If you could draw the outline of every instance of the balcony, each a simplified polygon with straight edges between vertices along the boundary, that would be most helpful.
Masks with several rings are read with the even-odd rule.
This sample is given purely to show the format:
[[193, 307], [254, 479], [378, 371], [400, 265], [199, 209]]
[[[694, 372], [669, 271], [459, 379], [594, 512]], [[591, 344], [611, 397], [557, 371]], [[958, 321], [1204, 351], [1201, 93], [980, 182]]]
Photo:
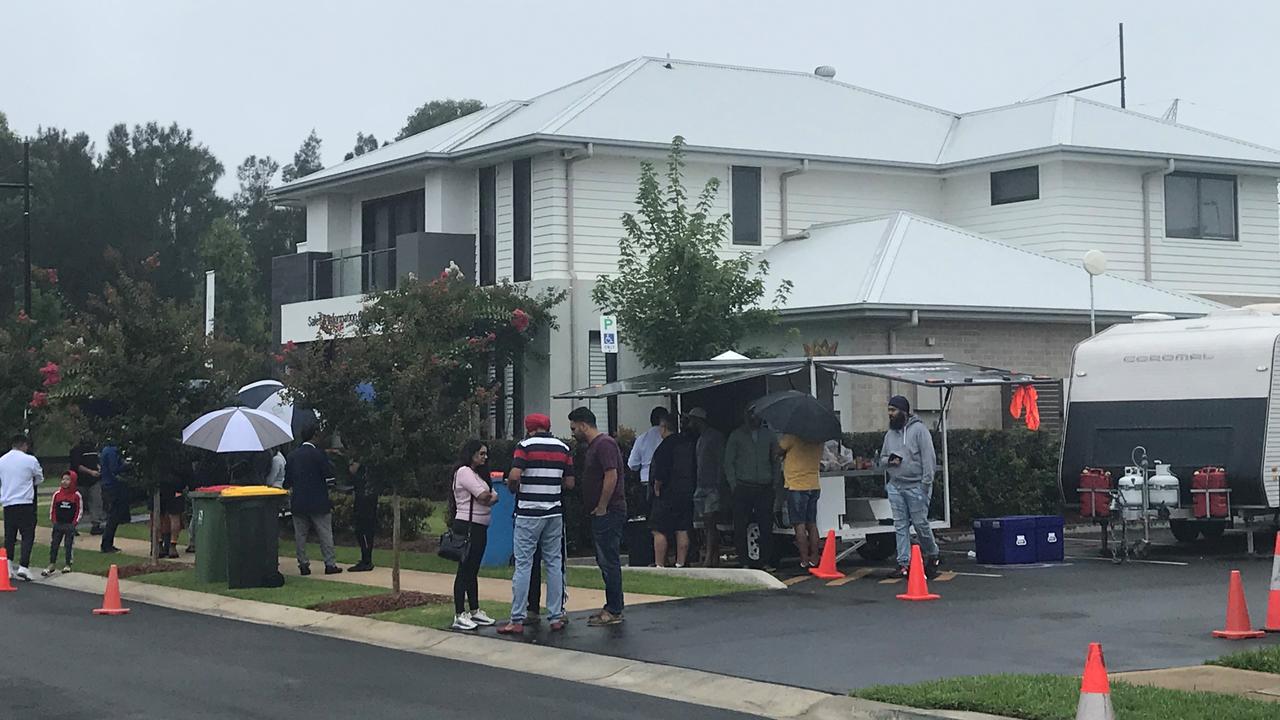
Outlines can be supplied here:
[[364, 252], [351, 252], [316, 261], [309, 298], [315, 300], [365, 294], [392, 289], [396, 286], [397, 279], [396, 266], [396, 248]]

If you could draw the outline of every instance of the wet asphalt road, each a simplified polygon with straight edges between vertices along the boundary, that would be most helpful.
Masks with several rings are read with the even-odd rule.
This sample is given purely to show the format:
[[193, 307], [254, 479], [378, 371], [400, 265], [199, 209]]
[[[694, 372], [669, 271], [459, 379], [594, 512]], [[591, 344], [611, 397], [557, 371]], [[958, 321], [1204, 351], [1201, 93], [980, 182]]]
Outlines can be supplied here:
[[124, 720], [157, 718], [275, 720], [279, 718], [413, 720], [508, 718], [568, 720], [690, 718], [746, 720], [749, 716], [619, 691], [435, 658], [263, 626], [136, 604], [129, 616], [111, 618], [91, 616], [99, 597], [37, 584], [21, 586], [18, 593], [0, 594], [0, 622], [4, 629], [0, 654], [0, 718], [79, 720]]

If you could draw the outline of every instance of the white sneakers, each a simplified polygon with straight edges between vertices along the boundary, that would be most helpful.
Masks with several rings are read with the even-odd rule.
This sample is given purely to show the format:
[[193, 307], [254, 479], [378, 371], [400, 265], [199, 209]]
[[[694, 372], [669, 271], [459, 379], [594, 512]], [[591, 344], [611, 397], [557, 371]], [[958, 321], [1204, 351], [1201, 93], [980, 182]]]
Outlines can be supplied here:
[[489, 616], [482, 610], [470, 612], [464, 612], [455, 616], [452, 629], [469, 631], [477, 629], [482, 626], [492, 626], [496, 624], [496, 620]]
[[19, 566], [15, 574], [16, 578], [29, 582], [34, 580], [34, 578], [27, 567]]

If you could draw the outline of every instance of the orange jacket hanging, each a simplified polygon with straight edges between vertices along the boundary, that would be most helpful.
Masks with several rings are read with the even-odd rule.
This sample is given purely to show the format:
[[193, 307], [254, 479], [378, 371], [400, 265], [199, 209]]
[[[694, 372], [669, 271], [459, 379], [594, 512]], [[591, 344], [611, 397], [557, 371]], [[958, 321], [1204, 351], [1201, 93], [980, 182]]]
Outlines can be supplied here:
[[1040, 426], [1040, 416], [1038, 406], [1038, 393], [1033, 385], [1021, 385], [1014, 388], [1009, 409], [1011, 416], [1016, 419], [1022, 417], [1025, 409], [1025, 424], [1028, 429], [1034, 431], [1038, 430]]

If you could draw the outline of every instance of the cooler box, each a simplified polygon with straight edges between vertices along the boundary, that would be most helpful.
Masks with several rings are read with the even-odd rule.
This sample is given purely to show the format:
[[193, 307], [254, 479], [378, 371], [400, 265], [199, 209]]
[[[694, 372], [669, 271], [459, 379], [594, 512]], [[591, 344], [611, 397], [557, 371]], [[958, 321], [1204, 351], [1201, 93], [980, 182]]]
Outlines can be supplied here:
[[1064, 519], [1060, 516], [1037, 516], [1035, 520], [1036, 528], [1036, 561], [1041, 562], [1063, 562], [1065, 553], [1064, 548]]
[[974, 521], [976, 559], [979, 564], [1025, 564], [1037, 562], [1037, 525], [1035, 516], [1012, 516], [999, 518], [979, 519]]

